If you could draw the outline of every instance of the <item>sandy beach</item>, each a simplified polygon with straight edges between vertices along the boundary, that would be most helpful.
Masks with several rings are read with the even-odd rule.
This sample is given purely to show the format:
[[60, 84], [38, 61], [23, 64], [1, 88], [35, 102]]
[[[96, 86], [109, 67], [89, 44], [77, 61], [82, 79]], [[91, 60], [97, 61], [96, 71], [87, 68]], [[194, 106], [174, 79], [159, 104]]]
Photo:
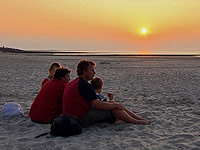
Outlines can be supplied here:
[[[0, 111], [6, 102], [16, 102], [21, 105], [25, 113], [25, 117], [15, 118], [8, 120], [4, 120], [0, 117], [0, 149], [4, 150], [17, 149], [23, 150], [24, 149], [36, 150], [41, 149], [51, 150], [80, 149], [95, 149], [99, 150], [112, 149], [123, 150], [121, 149], [134, 150], [166, 150], [170, 149], [187, 150], [195, 150], [200, 149], [200, 62], [200, 57], [123, 57], [73, 56], [49, 56], [25, 54], [8, 54], [0, 53]], [[141, 116], [152, 121], [151, 125], [143, 126], [124, 123], [110, 124], [105, 123], [96, 125], [83, 129], [82, 134], [70, 137], [53, 137], [48, 135], [37, 138], [35, 136], [49, 131], [51, 125], [44, 125], [33, 123], [28, 117], [28, 112], [33, 101], [41, 87], [41, 82], [48, 74], [48, 68], [50, 63], [56, 61], [72, 69], [71, 79], [76, 78], [76, 65], [80, 59], [91, 59], [97, 63], [96, 71], [97, 75], [103, 78], [104, 82], [103, 95], [108, 91], [112, 91], [115, 95], [115, 99], [123, 103], [128, 108], [132, 110]]]

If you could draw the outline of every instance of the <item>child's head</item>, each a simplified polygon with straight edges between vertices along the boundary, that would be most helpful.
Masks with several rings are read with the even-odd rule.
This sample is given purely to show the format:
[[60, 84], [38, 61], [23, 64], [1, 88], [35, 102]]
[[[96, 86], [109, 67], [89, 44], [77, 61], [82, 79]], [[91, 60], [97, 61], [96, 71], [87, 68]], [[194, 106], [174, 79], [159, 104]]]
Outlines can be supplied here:
[[62, 67], [59, 63], [55, 62], [54, 62], [50, 65], [49, 70], [49, 72], [50, 76], [54, 76], [55, 72], [57, 68], [61, 68]]
[[99, 77], [95, 77], [91, 80], [91, 84], [93, 88], [95, 91], [95, 92], [100, 93], [102, 89], [103, 85], [103, 80]]

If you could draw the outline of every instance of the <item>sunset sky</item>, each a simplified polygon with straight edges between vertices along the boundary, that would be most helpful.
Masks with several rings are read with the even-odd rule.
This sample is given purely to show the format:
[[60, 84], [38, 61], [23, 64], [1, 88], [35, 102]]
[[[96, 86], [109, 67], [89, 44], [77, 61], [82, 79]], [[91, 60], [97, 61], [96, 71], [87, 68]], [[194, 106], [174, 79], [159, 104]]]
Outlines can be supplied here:
[[78, 50], [127, 51], [131, 51], [139, 53], [163, 53], [200, 54], [200, 0], [114, 0], [43, 0], [0, 0], [0, 46], [12, 47], [30, 50], [35, 49], [41, 50], [46, 49], [58, 49], [63, 50], [74, 49]]

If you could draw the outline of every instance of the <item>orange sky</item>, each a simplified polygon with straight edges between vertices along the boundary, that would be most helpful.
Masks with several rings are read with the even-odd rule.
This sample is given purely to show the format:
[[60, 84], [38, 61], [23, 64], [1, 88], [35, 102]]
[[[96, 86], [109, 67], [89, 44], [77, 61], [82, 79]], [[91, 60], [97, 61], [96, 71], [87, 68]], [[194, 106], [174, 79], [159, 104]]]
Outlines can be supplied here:
[[[200, 1], [196, 0], [167, 0], [152, 0], [154, 1], [144, 0], [140, 1], [134, 0], [75, 0], [71, 1], [67, 0], [44, 0], [40, 1], [20, 0], [0, 0], [0, 46], [4, 46], [15, 47], [25, 49], [66, 49], [95, 50], [140, 51], [152, 53], [200, 53], [200, 8], [199, 10]], [[141, 34], [141, 28], [146, 28], [147, 32], [146, 34]]]

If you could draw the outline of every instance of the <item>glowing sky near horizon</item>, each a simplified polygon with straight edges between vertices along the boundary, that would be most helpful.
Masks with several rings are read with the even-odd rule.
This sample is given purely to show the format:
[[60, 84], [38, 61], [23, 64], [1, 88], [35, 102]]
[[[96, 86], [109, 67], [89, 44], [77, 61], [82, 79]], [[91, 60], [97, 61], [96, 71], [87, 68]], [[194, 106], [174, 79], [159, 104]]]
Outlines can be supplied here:
[[[40, 1], [26, 0], [0, 0], [0, 46], [14, 47], [24, 49], [64, 49], [93, 50], [102, 50], [131, 51], [151, 53], [200, 53], [200, 0], [153, 0], [152, 1], [146, 0], [84, 0], [86, 1], [76, 0], [71, 1], [67, 0], [44, 0]], [[147, 30], [145, 34], [141, 33], [143, 29]]]

